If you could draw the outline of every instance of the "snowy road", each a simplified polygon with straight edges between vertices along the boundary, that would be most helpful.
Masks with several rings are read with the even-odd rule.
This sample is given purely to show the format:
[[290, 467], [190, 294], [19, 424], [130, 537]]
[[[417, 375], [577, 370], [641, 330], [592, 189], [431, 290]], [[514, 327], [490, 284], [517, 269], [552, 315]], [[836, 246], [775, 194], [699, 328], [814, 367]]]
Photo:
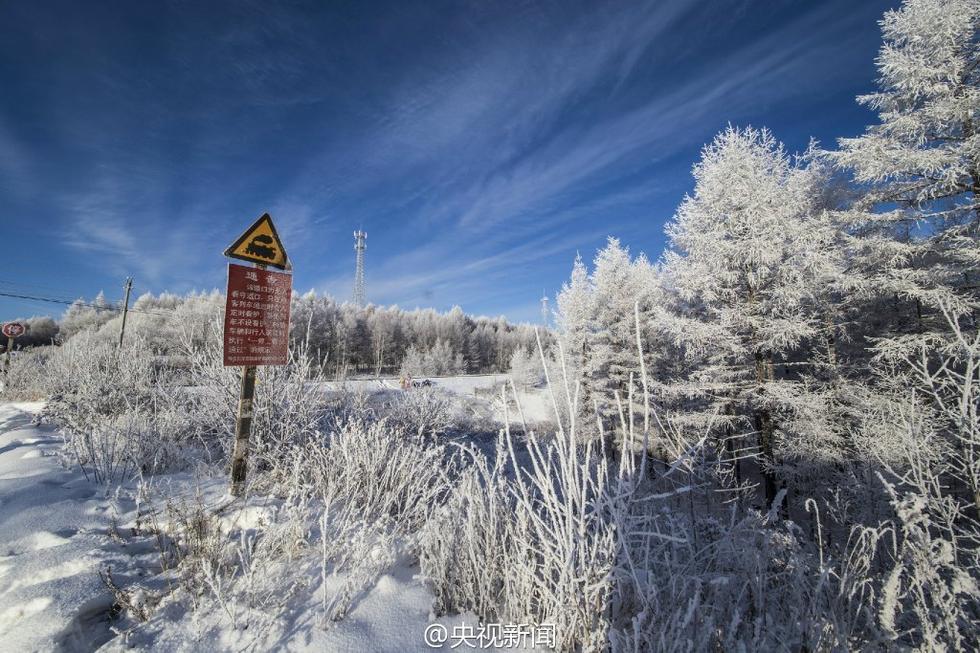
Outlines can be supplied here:
[[109, 637], [104, 619], [111, 602], [97, 575], [100, 565], [111, 564], [111, 552], [104, 550], [111, 503], [101, 498], [100, 490], [84, 478], [80, 472], [63, 470], [55, 454], [62, 441], [51, 428], [32, 425], [33, 414], [40, 409], [40, 404], [0, 404], [0, 650], [11, 651], [90, 650]]

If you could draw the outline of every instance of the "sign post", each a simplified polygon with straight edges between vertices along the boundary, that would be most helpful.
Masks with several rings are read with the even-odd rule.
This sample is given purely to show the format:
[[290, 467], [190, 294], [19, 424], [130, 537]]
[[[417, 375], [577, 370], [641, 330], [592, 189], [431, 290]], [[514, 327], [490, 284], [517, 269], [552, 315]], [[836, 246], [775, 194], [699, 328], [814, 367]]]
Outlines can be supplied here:
[[3, 372], [5, 376], [9, 374], [10, 358], [10, 353], [13, 348], [15, 338], [24, 334], [28, 328], [25, 325], [17, 322], [10, 322], [4, 324], [2, 328], [3, 335], [7, 337], [7, 341], [4, 359]]
[[288, 341], [291, 288], [291, 275], [265, 269], [269, 266], [291, 270], [288, 258], [269, 215], [265, 213], [225, 251], [224, 255], [256, 263], [256, 268], [229, 263], [224, 326], [223, 352], [224, 366], [242, 366], [241, 387], [231, 465], [231, 495], [240, 497], [247, 474], [248, 446], [254, 412], [253, 407], [257, 365], [285, 365], [288, 361]]
[[246, 479], [248, 446], [251, 428], [254, 392], [257, 367], [252, 365], [242, 367], [241, 387], [231, 466], [231, 496], [240, 496], [242, 487]]

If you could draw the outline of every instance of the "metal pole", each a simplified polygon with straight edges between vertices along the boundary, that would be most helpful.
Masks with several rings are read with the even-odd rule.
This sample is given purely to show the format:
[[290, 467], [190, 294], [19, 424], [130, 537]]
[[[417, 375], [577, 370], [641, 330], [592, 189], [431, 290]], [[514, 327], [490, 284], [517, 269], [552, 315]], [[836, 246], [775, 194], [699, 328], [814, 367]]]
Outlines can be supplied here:
[[128, 311], [128, 307], [133, 280], [130, 276], [126, 281], [125, 288], [125, 294], [124, 307], [122, 317], [122, 322], [119, 337], [119, 346], [122, 347], [125, 330]]
[[244, 366], [242, 370], [242, 379], [235, 438], [231, 467], [231, 496], [240, 496], [245, 482], [247, 469], [248, 442], [250, 435], [253, 412], [253, 401], [257, 367], [253, 366]]

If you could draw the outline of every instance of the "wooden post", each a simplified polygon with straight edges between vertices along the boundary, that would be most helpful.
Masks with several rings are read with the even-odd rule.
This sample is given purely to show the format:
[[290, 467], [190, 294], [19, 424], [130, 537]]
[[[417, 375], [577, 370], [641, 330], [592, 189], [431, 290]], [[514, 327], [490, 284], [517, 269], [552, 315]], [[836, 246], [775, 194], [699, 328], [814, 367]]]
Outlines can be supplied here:
[[4, 360], [3, 370], [4, 376], [8, 375], [9, 371], [10, 363], [10, 353], [13, 347], [14, 341], [14, 337], [8, 337]]
[[235, 437], [231, 466], [231, 495], [237, 497], [241, 495], [247, 472], [248, 445], [253, 414], [253, 401], [257, 366], [243, 366], [242, 371], [242, 378]]
[[121, 327], [119, 337], [119, 346], [122, 347], [128, 312], [128, 307], [133, 280], [130, 276], [125, 283], [125, 296]]

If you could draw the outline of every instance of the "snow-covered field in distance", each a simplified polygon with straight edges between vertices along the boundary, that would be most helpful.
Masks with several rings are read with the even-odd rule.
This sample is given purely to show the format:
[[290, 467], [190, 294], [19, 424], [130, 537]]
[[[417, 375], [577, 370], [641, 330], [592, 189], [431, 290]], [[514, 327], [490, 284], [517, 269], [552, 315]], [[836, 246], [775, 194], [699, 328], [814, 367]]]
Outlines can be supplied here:
[[[482, 398], [492, 403], [500, 398], [500, 389], [504, 384], [508, 385], [506, 392], [509, 402], [513, 399], [512, 392], [509, 386], [509, 377], [505, 374], [488, 374], [486, 375], [462, 375], [442, 377], [419, 377], [412, 379], [417, 383], [430, 382], [432, 387], [449, 391], [458, 395]], [[525, 387], [517, 385], [517, 393], [524, 416], [530, 424], [554, 420], [554, 411], [546, 390], [539, 387]], [[382, 377], [380, 378], [352, 378], [341, 381], [330, 381], [323, 384], [327, 390], [338, 391], [344, 388], [354, 391], [372, 392], [401, 390], [399, 377]], [[503, 415], [501, 410], [497, 410], [494, 415], [502, 421]], [[517, 419], [514, 414], [511, 419]]]

